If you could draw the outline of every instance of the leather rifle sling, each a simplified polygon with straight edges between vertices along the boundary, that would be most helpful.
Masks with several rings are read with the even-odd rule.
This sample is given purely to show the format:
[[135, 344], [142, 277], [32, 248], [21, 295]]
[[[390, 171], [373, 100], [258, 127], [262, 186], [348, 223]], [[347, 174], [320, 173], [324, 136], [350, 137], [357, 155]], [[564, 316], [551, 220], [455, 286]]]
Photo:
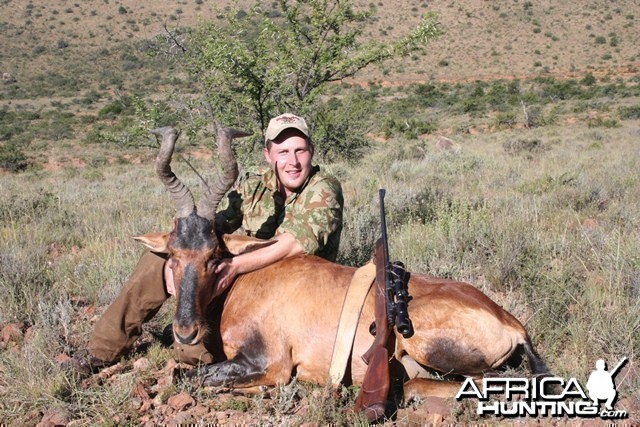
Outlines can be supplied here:
[[364, 266], [357, 269], [351, 281], [344, 300], [337, 331], [329, 371], [330, 379], [334, 387], [338, 387], [343, 379], [345, 374], [349, 357], [351, 353], [357, 327], [362, 309], [367, 295], [375, 279], [376, 273], [376, 267], [372, 261]]

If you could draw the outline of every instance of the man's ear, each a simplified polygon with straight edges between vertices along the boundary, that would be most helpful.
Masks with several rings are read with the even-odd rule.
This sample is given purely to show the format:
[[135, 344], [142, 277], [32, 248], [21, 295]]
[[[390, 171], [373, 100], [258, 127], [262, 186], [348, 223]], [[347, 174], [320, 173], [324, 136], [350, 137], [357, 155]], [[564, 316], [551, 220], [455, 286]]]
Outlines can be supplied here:
[[247, 236], [224, 234], [222, 238], [228, 252], [234, 255], [238, 255], [256, 250], [270, 245], [276, 242], [273, 240], [265, 240]]
[[269, 155], [269, 149], [265, 146], [263, 149], [263, 154], [265, 158], [266, 161], [270, 164], [271, 164], [271, 159]]
[[133, 239], [142, 243], [146, 247], [150, 249], [151, 251], [161, 253], [168, 253], [168, 249], [167, 247], [169, 239], [169, 233], [156, 232], [158, 233], [150, 233], [145, 235], [139, 236], [132, 236]]

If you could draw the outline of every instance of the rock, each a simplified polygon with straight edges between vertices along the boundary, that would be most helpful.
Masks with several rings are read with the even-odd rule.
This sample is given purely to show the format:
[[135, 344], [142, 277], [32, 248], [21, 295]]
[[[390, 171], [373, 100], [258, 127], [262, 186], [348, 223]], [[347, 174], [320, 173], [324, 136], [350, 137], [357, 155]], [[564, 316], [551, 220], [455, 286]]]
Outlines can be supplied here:
[[448, 138], [443, 136], [439, 136], [435, 144], [436, 149], [449, 152], [460, 153], [461, 151], [461, 145], [457, 144], [452, 140]]
[[134, 370], [138, 371], [139, 370], [143, 370], [147, 369], [151, 366], [151, 362], [145, 357], [142, 357], [133, 362], [133, 366]]
[[195, 417], [198, 418], [203, 418], [209, 413], [211, 409], [210, 408], [199, 403], [189, 412]]
[[195, 401], [187, 392], [183, 392], [169, 398], [167, 404], [172, 408], [176, 410], [181, 411], [191, 406], [195, 406]]
[[132, 397], [137, 397], [143, 400], [147, 400], [151, 398], [150, 397], [146, 390], [144, 386], [141, 382], [137, 382], [133, 387], [131, 393]]
[[24, 340], [27, 341], [28, 341], [34, 337], [36, 333], [36, 330], [34, 326], [31, 326], [27, 328], [24, 334]]
[[66, 426], [69, 422], [68, 415], [64, 410], [60, 409], [52, 409], [45, 412], [41, 420], [37, 425], [37, 427], [62, 427]]
[[61, 353], [54, 357], [56, 362], [60, 363], [58, 364], [63, 364], [71, 360], [71, 357], [63, 353]]
[[166, 389], [172, 385], [172, 378], [169, 376], [165, 376], [158, 378], [157, 383], [153, 388], [156, 392], [160, 392]]
[[169, 421], [168, 425], [175, 425], [177, 426], [182, 425], [186, 425], [188, 421], [192, 419], [192, 417], [190, 413], [186, 412], [181, 412], [177, 414]]
[[4, 326], [1, 332], [2, 342], [6, 344], [10, 342], [18, 342], [22, 340], [23, 336], [22, 328], [23, 326], [19, 324], [15, 323], [11, 323]]
[[442, 423], [446, 418], [450, 417], [451, 409], [447, 399], [431, 396], [424, 399], [423, 403], [414, 408], [407, 408], [399, 411], [398, 415], [399, 419], [401, 417], [410, 424], [429, 424], [436, 425]]
[[16, 78], [9, 73], [7, 72], [3, 72], [2, 75], [2, 79], [5, 84], [15, 83], [17, 80]]
[[132, 397], [130, 401], [131, 405], [132, 408], [137, 411], [138, 410], [142, 407], [143, 402], [142, 399], [141, 399], [137, 397]]
[[217, 423], [226, 423], [229, 416], [226, 411], [217, 411], [213, 413], [213, 416]]

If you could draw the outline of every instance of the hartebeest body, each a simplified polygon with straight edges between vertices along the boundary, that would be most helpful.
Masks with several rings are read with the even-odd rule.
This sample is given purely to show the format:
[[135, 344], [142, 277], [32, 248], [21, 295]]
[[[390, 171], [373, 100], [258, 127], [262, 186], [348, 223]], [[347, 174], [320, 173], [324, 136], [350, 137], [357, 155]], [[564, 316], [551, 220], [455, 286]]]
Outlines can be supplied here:
[[[164, 138], [156, 167], [161, 178], [176, 200], [177, 212], [174, 229], [169, 233], [144, 236], [138, 239], [153, 250], [168, 252], [177, 292], [177, 309], [173, 324], [175, 341], [184, 344], [196, 344], [205, 338], [211, 318], [207, 318], [207, 310], [213, 300], [217, 309], [214, 335], [222, 351], [222, 361], [199, 370], [206, 385], [227, 385], [239, 388], [288, 383], [294, 373], [300, 380], [322, 383], [328, 380], [329, 365], [344, 297], [355, 269], [333, 263], [317, 257], [304, 255], [285, 259], [270, 266], [238, 277], [228, 293], [220, 294], [215, 288], [215, 265], [225, 253], [239, 254], [270, 243], [244, 237], [225, 235], [221, 243], [215, 233], [214, 215], [219, 202], [237, 176], [237, 167], [230, 149], [230, 139], [243, 133], [218, 128], [218, 143], [226, 174], [213, 190], [206, 193], [196, 210], [190, 191], [175, 177], [169, 166], [177, 132], [169, 127], [154, 132]], [[520, 345], [524, 348], [533, 374], [546, 372], [546, 367], [534, 350], [527, 332], [519, 321], [470, 284], [413, 273], [409, 282], [409, 291], [412, 297], [408, 309], [416, 333], [408, 339], [396, 334], [395, 357], [406, 365], [420, 365], [443, 373], [477, 376], [500, 367]], [[374, 300], [371, 292], [366, 299], [357, 329], [351, 362], [351, 378], [354, 384], [361, 384], [367, 367], [361, 358], [374, 340], [368, 329], [374, 318]]]

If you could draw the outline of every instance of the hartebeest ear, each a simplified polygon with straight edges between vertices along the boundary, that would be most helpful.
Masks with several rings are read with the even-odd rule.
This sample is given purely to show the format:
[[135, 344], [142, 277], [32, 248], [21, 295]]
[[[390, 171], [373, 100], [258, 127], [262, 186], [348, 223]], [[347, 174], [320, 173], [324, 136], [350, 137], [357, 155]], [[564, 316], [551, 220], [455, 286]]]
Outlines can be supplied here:
[[150, 233], [145, 235], [139, 236], [132, 236], [132, 238], [140, 242], [149, 249], [154, 252], [164, 253], [168, 253], [167, 245], [169, 240], [169, 233], [156, 232], [158, 233]]
[[238, 255], [256, 250], [270, 245], [276, 242], [273, 240], [265, 240], [247, 236], [223, 234], [222, 238], [227, 249], [232, 255]]

